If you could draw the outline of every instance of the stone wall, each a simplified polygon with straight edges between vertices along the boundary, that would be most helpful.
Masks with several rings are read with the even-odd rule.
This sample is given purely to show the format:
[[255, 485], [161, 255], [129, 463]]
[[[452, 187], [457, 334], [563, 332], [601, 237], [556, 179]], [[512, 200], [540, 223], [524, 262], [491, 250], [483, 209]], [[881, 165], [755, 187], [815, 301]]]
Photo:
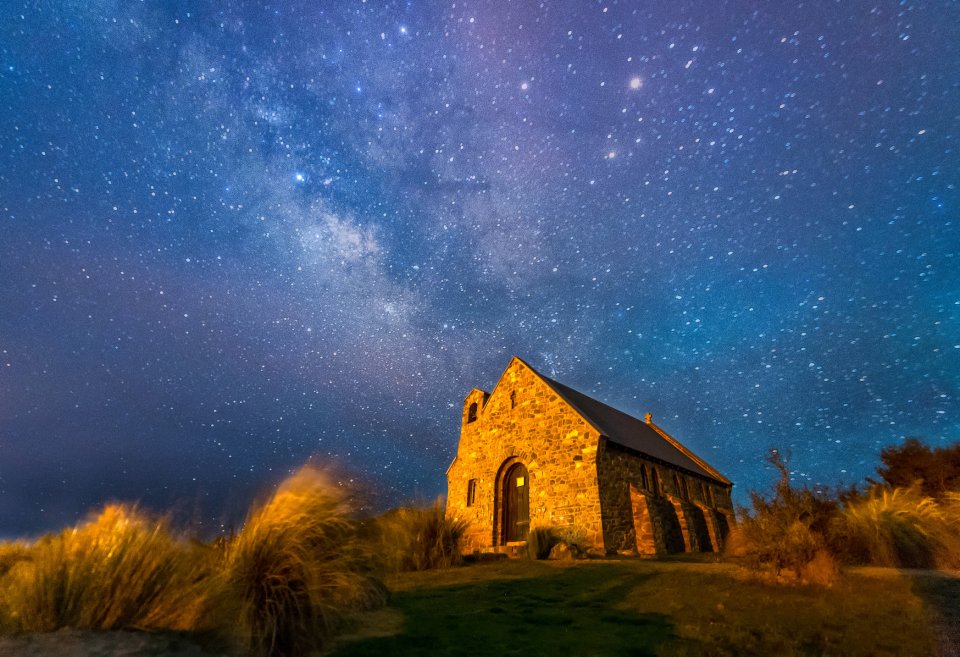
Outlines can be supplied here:
[[[603, 536], [597, 480], [597, 432], [533, 371], [518, 359], [514, 359], [491, 394], [475, 388], [465, 399], [458, 453], [448, 472], [447, 514], [469, 520], [468, 550], [488, 549], [501, 544], [501, 508], [498, 494], [499, 478], [507, 462], [521, 462], [526, 466], [529, 476], [530, 528], [550, 527], [567, 529], [579, 535], [590, 545], [603, 547]], [[469, 480], [476, 480], [473, 505], [467, 506]], [[472, 404], [476, 404], [476, 420], [470, 421]]]
[[660, 554], [684, 551], [719, 551], [734, 516], [729, 487], [647, 458], [615, 443], [603, 440], [598, 451], [598, 476], [602, 515], [604, 543], [608, 552]]

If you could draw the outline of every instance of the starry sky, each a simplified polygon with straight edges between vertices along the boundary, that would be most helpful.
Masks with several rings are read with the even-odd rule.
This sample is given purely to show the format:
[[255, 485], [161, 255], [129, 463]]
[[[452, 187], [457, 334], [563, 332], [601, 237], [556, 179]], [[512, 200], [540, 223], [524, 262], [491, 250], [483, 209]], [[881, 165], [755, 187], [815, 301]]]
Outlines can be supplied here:
[[960, 438], [960, 3], [952, 1], [656, 2], [160, 2], [60, 0], [6, 4], [0, 24], [0, 535], [29, 534], [64, 526], [109, 499], [136, 500], [153, 509], [171, 509], [213, 532], [241, 514], [251, 499], [312, 456], [366, 487], [377, 508], [445, 493], [444, 470], [456, 452], [462, 400], [474, 385], [489, 391], [514, 353], [549, 376], [637, 416], [652, 411], [654, 420], [736, 482], [735, 500], [773, 479], [761, 460], [772, 446], [790, 451], [796, 481], [815, 484], [853, 483], [874, 472], [879, 448], [914, 434], [935, 444]]

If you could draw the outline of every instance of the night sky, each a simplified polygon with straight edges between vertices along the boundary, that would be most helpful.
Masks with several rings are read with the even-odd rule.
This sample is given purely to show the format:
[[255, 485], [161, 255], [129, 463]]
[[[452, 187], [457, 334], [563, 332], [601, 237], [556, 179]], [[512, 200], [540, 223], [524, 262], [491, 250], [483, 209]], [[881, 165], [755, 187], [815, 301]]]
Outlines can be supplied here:
[[171, 509], [211, 532], [233, 521], [250, 500], [312, 456], [363, 484], [376, 508], [440, 495], [457, 445], [462, 399], [475, 386], [490, 390], [514, 353], [549, 376], [639, 417], [650, 410], [655, 421], [736, 482], [736, 500], [774, 478], [761, 459], [772, 445], [791, 452], [796, 480], [810, 484], [853, 483], [874, 472], [880, 448], [913, 434], [936, 444], [960, 438], [960, 10], [958, 2], [428, 2], [152, 2], [81, 0], [4, 4], [0, 34], [0, 535], [30, 534], [63, 526], [110, 499], [138, 500], [153, 509]]

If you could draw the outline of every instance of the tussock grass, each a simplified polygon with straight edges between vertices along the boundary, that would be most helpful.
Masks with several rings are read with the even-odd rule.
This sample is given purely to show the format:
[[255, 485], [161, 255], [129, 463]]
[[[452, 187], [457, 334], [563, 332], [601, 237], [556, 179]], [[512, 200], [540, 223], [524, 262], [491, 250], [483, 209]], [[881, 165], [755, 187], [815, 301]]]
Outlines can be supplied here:
[[234, 608], [238, 632], [254, 655], [299, 655], [321, 648], [331, 636], [344, 615], [352, 611], [371, 608], [385, 602], [386, 590], [370, 571], [371, 554], [367, 545], [358, 538], [357, 523], [349, 519], [342, 494], [316, 469], [304, 468], [283, 484], [273, 497], [263, 505], [253, 510], [239, 535], [228, 547], [222, 575], [221, 608]]
[[315, 468], [304, 468], [283, 483], [267, 501], [253, 509], [239, 535], [207, 545], [173, 532], [166, 517], [154, 517], [130, 505], [111, 505], [81, 525], [30, 543], [0, 543], [0, 634], [12, 635], [70, 628], [96, 630], [134, 629], [199, 632], [215, 635], [229, 643], [240, 644], [252, 655], [302, 655], [323, 648], [346, 615], [385, 603], [386, 589], [372, 571], [377, 546], [363, 535], [340, 489]]
[[82, 629], [107, 630], [122, 628], [164, 629], [188, 629], [196, 626], [201, 616], [203, 582], [211, 575], [203, 554], [185, 541], [171, 535], [166, 518], [153, 518], [133, 506], [111, 505], [96, 517], [76, 528], [43, 538], [31, 547], [5, 548], [7, 571], [0, 583], [0, 616], [4, 617], [3, 628], [13, 632], [44, 632], [66, 627]]
[[527, 559], [542, 560], [548, 559], [554, 546], [563, 541], [555, 529], [547, 527], [539, 527], [531, 530], [527, 538], [526, 551], [526, 555]]
[[848, 562], [883, 566], [920, 568], [955, 567], [960, 564], [960, 493], [950, 493], [939, 503], [932, 498], [924, 495], [918, 485], [907, 488], [891, 488], [878, 486], [868, 493], [847, 503], [833, 524], [833, 541], [837, 550]]
[[437, 500], [432, 506], [394, 509], [377, 519], [377, 531], [379, 535], [380, 557], [388, 570], [394, 572], [417, 571], [455, 566], [461, 564], [465, 533], [468, 527], [467, 521], [446, 516], [443, 500]]
[[28, 558], [30, 550], [28, 545], [22, 542], [16, 541], [5, 543], [0, 543], [0, 578], [6, 575], [15, 564]]

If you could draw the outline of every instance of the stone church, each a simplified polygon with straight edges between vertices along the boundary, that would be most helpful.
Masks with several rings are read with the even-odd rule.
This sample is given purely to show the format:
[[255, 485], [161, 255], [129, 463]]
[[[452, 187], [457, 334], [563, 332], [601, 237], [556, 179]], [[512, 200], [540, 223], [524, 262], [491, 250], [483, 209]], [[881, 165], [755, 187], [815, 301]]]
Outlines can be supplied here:
[[552, 528], [572, 534], [594, 552], [646, 555], [720, 550], [734, 518], [730, 481], [654, 423], [649, 413], [644, 422], [544, 376], [514, 356], [491, 393], [474, 388], [465, 399], [458, 453], [448, 469], [447, 515], [469, 520], [467, 551], [508, 551], [524, 543], [531, 528]]

